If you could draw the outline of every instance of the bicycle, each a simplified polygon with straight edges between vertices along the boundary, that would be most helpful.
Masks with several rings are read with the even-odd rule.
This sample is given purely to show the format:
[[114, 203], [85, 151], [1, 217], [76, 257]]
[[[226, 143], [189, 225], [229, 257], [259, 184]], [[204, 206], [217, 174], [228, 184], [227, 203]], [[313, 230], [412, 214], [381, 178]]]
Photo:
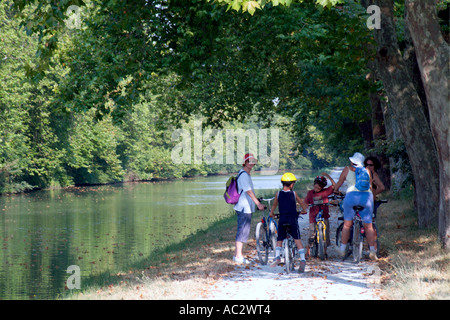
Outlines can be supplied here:
[[[348, 248], [347, 252], [343, 259], [344, 260], [353, 254], [354, 261], [358, 264], [362, 256], [363, 242], [364, 242], [365, 234], [363, 223], [359, 214], [360, 209], [361, 210], [365, 208], [361, 206], [356, 206], [352, 208], [356, 211], [353, 221], [352, 226], [350, 229], [350, 235], [347, 248]], [[380, 233], [376, 223], [376, 214], [374, 211], [372, 223], [374, 231], [376, 252], [377, 256], [379, 256], [380, 250], [379, 237], [380, 239]], [[336, 244], [339, 248], [341, 244], [342, 231], [344, 224], [344, 222], [342, 222], [337, 229], [336, 234]], [[377, 200], [378, 206], [382, 203], [387, 203], [387, 200]], [[354, 232], [356, 224], [359, 228], [359, 232]], [[339, 220], [343, 220], [343, 216], [337, 219]], [[343, 209], [341, 206], [340, 209], [343, 213]]]
[[[286, 223], [281, 226], [285, 229], [286, 238], [282, 242], [281, 248], [282, 248], [279, 259], [284, 259], [284, 266], [286, 266], [286, 272], [289, 273], [295, 269], [294, 260], [299, 258], [299, 254], [297, 246], [295, 240], [289, 231], [291, 225], [290, 223]], [[301, 215], [300, 211], [297, 211], [298, 218], [297, 219], [297, 224], [299, 225], [298, 219], [304, 219]], [[280, 214], [276, 214], [274, 218], [279, 218]]]
[[266, 265], [268, 261], [269, 256], [269, 252], [272, 251], [275, 258], [275, 252], [277, 237], [277, 231], [278, 229], [276, 221], [269, 215], [265, 216], [265, 214], [267, 207], [270, 211], [270, 203], [274, 198], [266, 199], [261, 198], [260, 201], [268, 202], [268, 205], [262, 213], [262, 217], [261, 221], [257, 224], [255, 232], [256, 246], [258, 256], [259, 260], [262, 265]]
[[326, 234], [326, 225], [323, 216], [322, 217], [323, 211], [323, 206], [328, 206], [328, 203], [323, 203], [321, 204], [310, 204], [309, 207], [319, 206], [319, 211], [315, 218], [316, 221], [313, 235], [309, 240], [310, 252], [313, 257], [319, 256], [321, 260], [325, 260], [325, 256], [326, 242], [327, 241]]

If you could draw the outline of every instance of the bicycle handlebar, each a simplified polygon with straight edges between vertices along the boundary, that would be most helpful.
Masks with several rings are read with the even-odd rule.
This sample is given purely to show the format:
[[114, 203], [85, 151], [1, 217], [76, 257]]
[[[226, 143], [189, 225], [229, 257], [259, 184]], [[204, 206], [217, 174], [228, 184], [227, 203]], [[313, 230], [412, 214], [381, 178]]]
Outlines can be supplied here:
[[329, 203], [324, 203], [320, 204], [309, 204], [307, 205], [311, 207], [316, 206], [328, 206], [331, 204]]
[[267, 199], [263, 198], [259, 198], [258, 200], [263, 201], [271, 201], [275, 199], [275, 197], [274, 197]]

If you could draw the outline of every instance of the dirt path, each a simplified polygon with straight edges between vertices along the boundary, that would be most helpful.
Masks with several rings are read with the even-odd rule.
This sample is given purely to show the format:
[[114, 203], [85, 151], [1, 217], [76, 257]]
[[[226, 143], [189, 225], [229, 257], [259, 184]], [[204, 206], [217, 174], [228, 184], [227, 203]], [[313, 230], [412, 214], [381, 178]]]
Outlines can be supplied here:
[[[328, 248], [328, 260], [324, 261], [314, 258], [307, 260], [306, 273], [300, 274], [295, 271], [287, 275], [283, 266], [270, 267], [271, 258], [268, 265], [260, 265], [257, 261], [256, 250], [252, 250], [249, 259], [253, 264], [246, 266], [236, 266], [235, 270], [226, 277], [216, 282], [208, 288], [207, 293], [203, 295], [202, 299], [237, 300], [260, 300], [264, 299], [289, 300], [308, 299], [312, 300], [335, 299], [341, 300], [352, 299], [369, 300], [380, 299], [377, 281], [379, 280], [376, 270], [379, 270], [375, 262], [369, 261], [367, 255], [357, 266], [350, 257], [344, 262], [338, 256], [335, 243], [335, 234], [338, 224], [337, 213], [331, 209], [330, 225], [332, 246]], [[300, 226], [302, 235], [306, 235], [308, 230], [308, 218], [300, 219]], [[335, 171], [330, 175], [337, 181], [340, 171]], [[297, 263], [296, 270], [299, 268]]]

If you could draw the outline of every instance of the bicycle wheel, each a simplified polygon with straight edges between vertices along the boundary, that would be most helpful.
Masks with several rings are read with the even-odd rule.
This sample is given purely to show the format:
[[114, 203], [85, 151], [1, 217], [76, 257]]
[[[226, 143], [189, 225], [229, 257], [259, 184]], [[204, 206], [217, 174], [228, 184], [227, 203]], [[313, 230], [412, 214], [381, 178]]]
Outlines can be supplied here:
[[261, 222], [259, 222], [256, 227], [256, 236], [255, 234], [257, 252], [259, 260], [262, 265], [266, 265], [268, 261], [269, 249], [269, 245], [267, 237], [267, 231], [265, 225]]
[[276, 259], [276, 252], [277, 232], [277, 226], [275, 221], [274, 220], [270, 220], [269, 224], [270, 228], [269, 237], [269, 255], [271, 250], [274, 259], [275, 257]]
[[324, 230], [324, 225], [323, 223], [319, 223], [318, 228], [318, 253], [321, 260], [324, 260], [325, 258], [325, 249]]
[[287, 239], [285, 240], [284, 241], [284, 255], [286, 271], [288, 274], [292, 270], [291, 265], [292, 263], [293, 265], [292, 252], [289, 244], [289, 240]]
[[312, 237], [312, 238], [309, 239], [310, 251], [310, 255], [313, 257], [317, 257], [318, 255], [318, 250], [317, 235], [317, 231], [315, 231]]
[[337, 229], [336, 232], [336, 246], [339, 248], [342, 242], [342, 231], [344, 224], [345, 223], [341, 223]]
[[361, 225], [360, 227], [359, 223], [354, 227], [353, 238], [353, 248], [352, 253], [354, 260], [355, 263], [359, 263], [361, 258], [362, 253], [363, 241], [360, 231]]

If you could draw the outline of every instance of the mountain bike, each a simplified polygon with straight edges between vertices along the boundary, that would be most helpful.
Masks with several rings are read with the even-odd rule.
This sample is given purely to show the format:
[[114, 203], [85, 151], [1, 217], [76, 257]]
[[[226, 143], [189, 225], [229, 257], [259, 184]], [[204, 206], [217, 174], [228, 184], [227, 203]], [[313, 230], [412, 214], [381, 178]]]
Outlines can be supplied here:
[[309, 204], [310, 207], [319, 206], [319, 211], [315, 217], [316, 223], [315, 222], [314, 232], [312, 236], [309, 240], [310, 252], [311, 256], [315, 257], [319, 256], [321, 260], [325, 259], [326, 240], [326, 225], [323, 216], [323, 206], [328, 206], [328, 203], [324, 203], [322, 204]]
[[[350, 235], [347, 244], [346, 254], [344, 255], [343, 260], [344, 262], [352, 254], [355, 263], [359, 263], [362, 253], [363, 242], [365, 237], [365, 232], [361, 217], [358, 212], [365, 208], [361, 206], [354, 206], [353, 208], [356, 212], [353, 218], [352, 226], [350, 229]], [[339, 248], [341, 244], [342, 232], [344, 222], [342, 222], [338, 228], [336, 232], [336, 244]]]
[[268, 202], [268, 206], [262, 211], [262, 217], [261, 221], [257, 224], [255, 233], [256, 245], [257, 252], [259, 260], [262, 265], [266, 265], [268, 261], [269, 255], [272, 252], [275, 257], [275, 252], [277, 237], [277, 229], [278, 231], [277, 223], [274, 218], [270, 217], [267, 213], [267, 217], [265, 214], [267, 208], [270, 212], [270, 204], [274, 197], [269, 199], [265, 199], [261, 198], [260, 201]]

